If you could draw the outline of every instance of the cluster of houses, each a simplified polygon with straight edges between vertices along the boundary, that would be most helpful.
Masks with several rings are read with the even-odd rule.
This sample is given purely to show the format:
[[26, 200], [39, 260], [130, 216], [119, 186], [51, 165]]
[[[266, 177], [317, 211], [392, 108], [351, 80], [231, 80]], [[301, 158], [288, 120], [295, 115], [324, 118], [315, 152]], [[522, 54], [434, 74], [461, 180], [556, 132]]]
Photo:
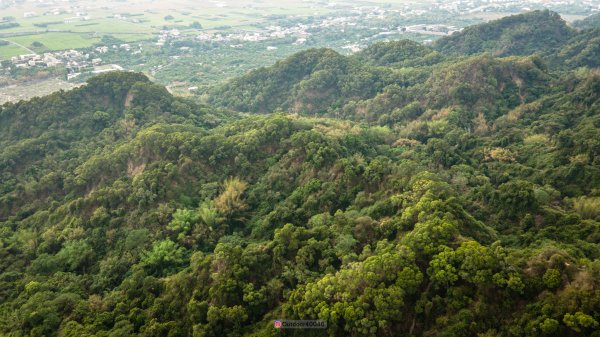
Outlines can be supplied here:
[[[95, 58], [89, 53], [85, 53], [75, 50], [68, 50], [66, 51], [52, 52], [41, 54], [28, 54], [16, 56], [11, 58], [10, 63], [17, 68], [46, 68], [60, 66], [64, 66], [67, 71], [67, 79], [70, 80], [77, 77], [83, 73], [99, 73], [116, 70], [124, 70], [120, 66], [112, 64], [107, 65], [103, 65], [103, 60], [100, 58]], [[95, 51], [103, 51], [105, 47], [98, 47]]]
[[439, 9], [458, 14], [467, 14], [487, 12], [503, 12], [528, 11], [534, 8], [539, 8], [549, 6], [570, 6], [577, 5], [583, 8], [587, 7], [594, 12], [600, 10], [600, 4], [595, 0], [582, 0], [578, 1], [568, 0], [557, 1], [539, 0], [529, 0], [525, 1], [521, 0], [455, 0], [441, 2], [436, 5]]
[[158, 40], [156, 43], [156, 46], [161, 47], [165, 45], [166, 41], [170, 38], [178, 38], [181, 34], [181, 32], [177, 29], [173, 29], [169, 30], [161, 30], [160, 33]]
[[69, 50], [52, 52], [48, 52], [41, 54], [34, 53], [15, 56], [10, 59], [10, 65], [20, 69], [39, 68], [48, 68], [60, 66], [64, 66], [67, 71], [67, 79], [71, 79], [76, 77], [83, 73], [89, 72], [94, 73], [98, 73], [115, 70], [122, 70], [123, 68], [114, 64], [105, 65], [99, 56], [112, 50], [121, 50], [130, 52], [133, 54], [141, 53], [142, 49], [141, 44], [134, 46], [127, 44], [119, 44], [121, 45], [103, 46], [99, 46], [88, 52], [84, 52], [76, 50]]
[[443, 36], [450, 35], [455, 32], [462, 30], [462, 29], [455, 26], [439, 24], [419, 24], [417, 25], [412, 25], [398, 28], [401, 32], [410, 33], [415, 33], [427, 35], [432, 35]]
[[49, 52], [42, 54], [28, 54], [16, 56], [11, 58], [11, 62], [15, 67], [20, 68], [43, 67], [55, 67], [60, 65], [64, 65], [69, 70], [73, 72], [77, 72], [100, 64], [103, 60], [99, 59], [90, 59], [90, 54], [85, 54], [80, 51], [74, 50], [65, 50], [67, 51]]
[[[293, 26], [285, 27], [273, 25], [265, 27], [265, 29], [260, 31], [246, 31], [224, 34], [226, 33], [216, 33], [202, 32], [196, 36], [197, 40], [209, 42], [257, 42], [288, 37], [296, 37], [296, 41], [292, 44], [297, 45], [304, 44], [312, 33], [320, 29], [338, 27], [343, 32], [345, 26], [356, 26], [363, 22], [363, 18], [376, 18], [383, 19], [388, 15], [392, 14], [397, 15], [413, 15], [415, 10], [392, 10], [382, 9], [378, 7], [363, 7], [354, 7], [353, 13], [358, 14], [353, 16], [329, 17], [323, 19], [318, 22], [306, 24], [297, 24]], [[436, 35], [440, 36], [449, 35], [461, 29], [454, 26], [443, 25], [439, 24], [420, 24], [401, 27], [394, 29], [383, 29], [375, 35], [387, 35], [409, 33], [416, 33], [428, 35]], [[231, 48], [238, 48], [242, 46], [241, 44], [231, 44]], [[354, 51], [358, 48], [352, 45], [345, 48]], [[162, 41], [160, 45], [164, 44]]]
[[[64, 19], [64, 22], [67, 23], [81, 21], [87, 21], [91, 19], [87, 12], [79, 7], [71, 7], [69, 6], [65, 8], [56, 7], [46, 11], [41, 14], [37, 14], [39, 13], [34, 11], [24, 12], [23, 14], [23, 18], [31, 18], [41, 16], [57, 16], [67, 14], [73, 15], [74, 16]], [[50, 5], [54, 3], [50, 3], [45, 5]]]
[[303, 24], [299, 24], [291, 27], [271, 26], [266, 27], [264, 31], [247, 31], [227, 34], [203, 32], [196, 36], [196, 39], [201, 41], [218, 42], [243, 41], [246, 42], [257, 42], [293, 36], [297, 37], [296, 44], [303, 44], [311, 34], [307, 30], [312, 26]]
[[112, 16], [116, 19], [128, 22], [136, 23], [140, 23], [141, 22], [138, 18], [127, 16], [129, 15], [121, 14], [115, 14]]
[[120, 45], [115, 44], [111, 46], [99, 46], [94, 49], [95, 54], [96, 53], [103, 54], [108, 52], [112, 49], [113, 50], [123, 50], [129, 52], [133, 55], [142, 53], [143, 48], [141, 43], [137, 43], [137, 47], [128, 43], [124, 43], [122, 44], [118, 44]]

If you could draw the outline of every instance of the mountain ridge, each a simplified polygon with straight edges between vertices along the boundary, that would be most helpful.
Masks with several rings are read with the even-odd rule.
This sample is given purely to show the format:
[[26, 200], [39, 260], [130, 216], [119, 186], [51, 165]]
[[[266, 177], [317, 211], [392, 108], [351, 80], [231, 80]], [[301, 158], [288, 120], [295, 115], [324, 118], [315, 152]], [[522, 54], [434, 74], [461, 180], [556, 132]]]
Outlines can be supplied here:
[[470, 55], [488, 51], [495, 56], [513, 56], [528, 55], [540, 50], [558, 48], [574, 35], [575, 31], [568, 26], [558, 13], [547, 10], [530, 12], [506, 17], [490, 22], [468, 27], [461, 32], [457, 32], [450, 36], [441, 38], [434, 43], [434, 48], [443, 54], [454, 55]]
[[[474, 67], [482, 67], [486, 59], [472, 54], [489, 54], [492, 58], [521, 57], [523, 61], [513, 63], [528, 64], [528, 59], [533, 60], [531, 72], [549, 67], [557, 72], [583, 66], [596, 67], [598, 58], [597, 31], [587, 30], [578, 33], [567, 26], [557, 13], [546, 11], [534, 11], [470, 27], [465, 31], [440, 40], [430, 47], [406, 40], [377, 43], [358, 53], [345, 57], [331, 50], [322, 49], [300, 52], [272, 66], [256, 70], [214, 89], [209, 95], [209, 104], [247, 112], [265, 112], [278, 110], [287, 112], [349, 118], [361, 118], [353, 110], [364, 101], [372, 99], [388, 89], [401, 88], [405, 96], [420, 96], [419, 87], [427, 87], [433, 73], [444, 64], [449, 67], [470, 60]], [[508, 44], [524, 46], [523, 52], [494, 53], [494, 48], [485, 46], [502, 40], [502, 28], [509, 32], [516, 31], [528, 41], [508, 40]], [[546, 39], [552, 39], [557, 43], [547, 43], [538, 36], [542, 31], [520, 32], [523, 26], [552, 30], [554, 34], [544, 33]], [[498, 31], [498, 36], [470, 39], [471, 35], [483, 34], [488, 31]], [[470, 48], [468, 44], [474, 45], [474, 51], [465, 53], [457, 50]], [[494, 89], [483, 95], [496, 96]], [[448, 49], [445, 45], [454, 46], [455, 51]], [[288, 73], [299, 74], [295, 77], [288, 77]], [[480, 66], [475, 66], [475, 62], [483, 62]], [[417, 98], [407, 98], [409, 103]], [[534, 58], [533, 48], [537, 51]], [[376, 119], [382, 116], [370, 116]]]
[[[585, 30], [566, 42], [565, 55], [552, 60], [544, 49], [529, 55], [497, 57], [489, 53], [456, 57], [407, 41], [376, 44], [348, 58], [328, 49], [309, 50], [244, 76], [216, 89], [210, 101], [226, 108], [217, 108], [173, 95], [141, 74], [116, 71], [92, 78], [81, 88], [0, 107], [0, 336], [279, 336], [288, 332], [273, 327], [276, 319], [317, 319], [327, 321], [327, 330], [298, 331], [297, 335], [362, 336], [566, 336], [597, 336], [600, 328], [600, 71], [593, 64], [595, 30]], [[252, 115], [225, 110], [242, 107]]]

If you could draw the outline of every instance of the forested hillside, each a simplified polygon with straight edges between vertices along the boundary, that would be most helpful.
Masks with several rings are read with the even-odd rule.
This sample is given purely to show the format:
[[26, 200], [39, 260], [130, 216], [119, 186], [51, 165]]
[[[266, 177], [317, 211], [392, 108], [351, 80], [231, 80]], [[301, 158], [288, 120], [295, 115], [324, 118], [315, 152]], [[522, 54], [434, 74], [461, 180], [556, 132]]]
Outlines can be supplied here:
[[465, 28], [462, 32], [453, 34], [452, 36], [440, 39], [435, 44], [435, 49], [446, 54], [455, 55], [469, 55], [484, 52], [489, 52], [495, 56], [528, 55], [545, 50], [559, 47], [575, 34], [574, 30], [568, 27], [559, 14], [548, 10], [534, 11], [525, 14], [509, 16], [496, 21]]
[[[558, 14], [548, 11], [534, 11], [529, 13], [507, 17], [499, 20], [467, 28], [463, 31], [438, 40], [433, 47], [424, 46], [408, 40], [374, 44], [359, 53], [346, 57], [328, 49], [312, 50], [299, 53], [268, 68], [258, 69], [214, 89], [209, 100], [211, 104], [245, 112], [261, 112], [282, 111], [374, 122], [391, 112], [388, 105], [384, 110], [365, 108], [364, 103], [385, 100], [397, 107], [416, 100], [427, 106], [427, 98], [440, 99], [449, 104], [448, 97], [437, 97], [440, 89], [457, 100], [491, 99], [481, 92], [489, 93], [489, 86], [499, 85], [493, 95], [515, 95], [515, 87], [520, 91], [532, 89], [528, 85], [537, 86], [536, 92], [524, 95], [518, 99], [504, 97], [490, 104], [503, 105], [539, 94], [553, 91], [540, 81], [540, 72], [546, 74], [547, 80], [560, 79], [568, 72], [580, 67], [598, 68], [600, 60], [600, 27], [577, 31], [568, 27]], [[457, 75], [470, 78], [456, 78], [449, 80], [462, 82], [449, 85], [445, 79], [432, 91], [432, 83], [441, 72], [450, 77]], [[450, 72], [447, 67], [462, 73]], [[458, 90], [451, 93], [448, 89]], [[503, 83], [491, 83], [499, 80]]]
[[[14, 104], [4, 104], [0, 113], [0, 335], [16, 336], [600, 336], [600, 74], [596, 30], [572, 31], [550, 12], [536, 12], [488, 24], [502, 37], [524, 34], [514, 22], [547, 19], [569, 35], [559, 41], [563, 55], [551, 55], [546, 43], [511, 41], [521, 47], [500, 53], [481, 40], [456, 41], [452, 51], [438, 44], [435, 49], [406, 41], [378, 43], [348, 58], [328, 49], [309, 50], [215, 88], [209, 101], [221, 109], [176, 97], [141, 74], [116, 72], [94, 77], [80, 88]], [[276, 330], [273, 319], [326, 319], [326, 330]], [[482, 25], [459, 34], [488, 31]]]
[[576, 21], [574, 25], [578, 28], [584, 29], [591, 28], [595, 28], [599, 26], [600, 26], [600, 13], [596, 13], [596, 14], [591, 15], [582, 20]]

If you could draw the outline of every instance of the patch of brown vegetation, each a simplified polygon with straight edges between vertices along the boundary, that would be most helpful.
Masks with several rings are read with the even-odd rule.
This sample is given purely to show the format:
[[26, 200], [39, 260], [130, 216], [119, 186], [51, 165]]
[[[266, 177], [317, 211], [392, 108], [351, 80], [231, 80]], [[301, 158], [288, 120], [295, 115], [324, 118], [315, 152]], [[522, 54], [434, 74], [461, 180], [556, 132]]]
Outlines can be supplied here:
[[129, 91], [125, 99], [124, 106], [125, 108], [129, 108], [134, 97], [132, 93], [130, 92]]
[[129, 160], [127, 164], [127, 175], [130, 177], [134, 177], [140, 173], [145, 169], [146, 165], [147, 164], [143, 162], [137, 165], [132, 162], [134, 161]]

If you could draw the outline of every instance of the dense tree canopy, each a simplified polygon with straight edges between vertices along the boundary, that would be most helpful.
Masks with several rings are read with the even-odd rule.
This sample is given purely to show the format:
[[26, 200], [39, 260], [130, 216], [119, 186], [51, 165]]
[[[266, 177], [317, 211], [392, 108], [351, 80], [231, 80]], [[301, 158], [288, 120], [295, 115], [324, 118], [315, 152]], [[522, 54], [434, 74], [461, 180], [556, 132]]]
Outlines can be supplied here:
[[[462, 57], [404, 41], [376, 45], [348, 58], [329, 50], [310, 50], [216, 88], [212, 103], [240, 110], [275, 113], [244, 115], [175, 97], [140, 74], [115, 72], [92, 78], [83, 87], [0, 107], [0, 336], [262, 336], [296, 335], [333, 336], [600, 336], [600, 73], [593, 63], [571, 63], [533, 54], [536, 44], [527, 45], [514, 56], [499, 58], [491, 53]], [[277, 331], [273, 319], [326, 319], [327, 330]], [[581, 56], [597, 62], [593, 48], [583, 52], [576, 48], [564, 50], [568, 60]], [[584, 45], [598, 35], [592, 31], [569, 32]], [[502, 36], [516, 36], [524, 32], [509, 33], [513, 19], [500, 22]], [[526, 20], [557, 19], [550, 13], [525, 14]]]
[[485, 52], [489, 52], [496, 56], [527, 55], [558, 47], [567, 41], [575, 33], [557, 13], [548, 10], [538, 11], [523, 14], [510, 16], [488, 23], [465, 28], [464, 30], [451, 36], [436, 41], [435, 49], [445, 54], [456, 55], [467, 55]]

